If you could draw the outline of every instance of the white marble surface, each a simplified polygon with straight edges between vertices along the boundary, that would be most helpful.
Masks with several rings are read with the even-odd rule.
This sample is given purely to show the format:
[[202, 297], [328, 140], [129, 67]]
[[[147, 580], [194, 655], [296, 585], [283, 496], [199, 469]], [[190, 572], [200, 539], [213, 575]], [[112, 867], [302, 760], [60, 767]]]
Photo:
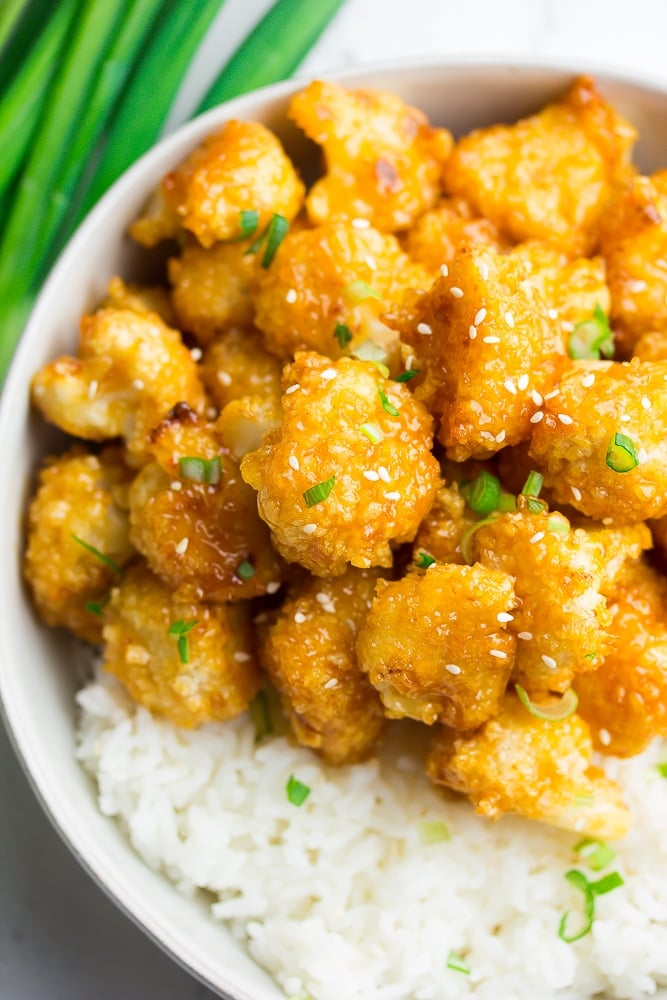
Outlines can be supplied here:
[[[201, 1000], [213, 995], [182, 972], [122, 916], [75, 863], [43, 817], [0, 728], [0, 999], [9, 1000]], [[664, 43], [667, 20], [667, 0], [462, 0], [349, 0], [301, 69], [301, 76], [320, 75], [339, 66], [419, 56], [496, 55], [531, 57], [537, 61], [555, 57], [579, 62], [583, 70], [591, 66], [638, 72], [667, 83], [667, 61]], [[228, 0], [175, 109], [174, 121], [184, 117], [227, 52], [232, 52], [243, 32], [269, 7], [269, 0]]]

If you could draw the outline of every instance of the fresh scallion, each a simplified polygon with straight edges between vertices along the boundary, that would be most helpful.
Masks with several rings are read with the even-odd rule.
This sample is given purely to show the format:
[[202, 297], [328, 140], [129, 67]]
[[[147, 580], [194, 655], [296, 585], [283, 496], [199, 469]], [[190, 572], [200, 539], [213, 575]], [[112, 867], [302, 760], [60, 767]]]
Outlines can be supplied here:
[[451, 834], [446, 822], [439, 820], [424, 820], [419, 825], [419, 830], [420, 840], [423, 845], [429, 845], [451, 841]]
[[427, 569], [436, 563], [436, 559], [424, 551], [420, 551], [417, 558], [416, 564], [419, 568], [423, 569]]
[[242, 560], [239, 564], [236, 570], [236, 574], [242, 581], [247, 581], [253, 577], [255, 573], [255, 568], [250, 560]]
[[661, 777], [667, 779], [667, 762], [663, 762], [656, 765], [656, 769]]
[[549, 532], [564, 534], [569, 532], [570, 528], [569, 523], [564, 518], [558, 517], [551, 517], [548, 521], [547, 525]]
[[9, 38], [10, 38], [23, 14], [24, 10], [27, 5], [27, 0], [4, 0], [3, 6], [0, 10], [0, 53]]
[[543, 704], [535, 704], [521, 685], [516, 684], [515, 689], [520, 701], [530, 714], [540, 719], [554, 722], [567, 720], [576, 710], [578, 705], [578, 697], [574, 689], [569, 688], [557, 703]]
[[639, 464], [638, 449], [632, 440], [623, 433], [617, 432], [612, 437], [609, 442], [606, 457], [606, 465], [614, 472], [623, 474], [631, 471]]
[[410, 381], [414, 378], [420, 375], [420, 371], [417, 369], [410, 369], [401, 373], [395, 377], [394, 381], [401, 383], [405, 383]]
[[288, 780], [286, 788], [287, 797], [290, 803], [298, 807], [303, 804], [311, 793], [311, 789], [306, 785], [301, 782], [292, 774]]
[[469, 506], [475, 513], [487, 516], [497, 508], [501, 493], [501, 486], [500, 481], [486, 470], [482, 470], [473, 482], [466, 486], [465, 498]]
[[359, 429], [362, 434], [364, 434], [372, 444], [377, 444], [382, 440], [384, 436], [380, 429], [370, 423], [365, 423], [360, 425]]
[[374, 287], [361, 280], [356, 280], [349, 283], [344, 289], [344, 294], [353, 301], [359, 303], [364, 301], [369, 298], [380, 299], [380, 294]]
[[573, 943], [589, 933], [593, 924], [595, 913], [595, 898], [608, 893], [624, 885], [624, 880], [618, 872], [613, 872], [594, 882], [590, 882], [582, 872], [575, 869], [565, 873], [565, 878], [576, 888], [582, 892], [584, 898], [583, 911], [583, 922], [577, 930], [568, 930], [570, 911], [566, 912], [561, 919], [558, 932], [560, 938], [567, 943]]
[[85, 609], [96, 616], [103, 617], [104, 611], [110, 600], [110, 596], [107, 596], [99, 601], [88, 601], [85, 605]]
[[496, 521], [497, 517], [492, 515], [477, 522], [467, 528], [463, 533], [460, 540], [460, 546], [461, 552], [466, 563], [471, 566], [474, 562], [472, 544], [473, 538], [477, 531], [481, 528]]
[[71, 532], [71, 536], [75, 542], [93, 555], [101, 562], [112, 570], [119, 578], [123, 578], [123, 571], [119, 564], [110, 557], [106, 555], [90, 544], [85, 541], [75, 534]]
[[190, 481], [198, 483], [214, 485], [219, 483], [222, 473], [220, 456], [216, 456], [210, 460], [195, 456], [185, 456], [178, 459], [179, 473], [181, 477]]
[[573, 847], [574, 852], [580, 856], [593, 871], [599, 871], [608, 866], [615, 859], [616, 854], [608, 844], [598, 839], [589, 837], [583, 839]]
[[526, 497], [526, 505], [529, 511], [534, 514], [539, 514], [545, 512], [548, 506], [545, 501], [534, 497]]
[[378, 391], [383, 409], [392, 417], [399, 417], [399, 411], [386, 394], [381, 387], [378, 387]]
[[470, 974], [471, 970], [463, 958], [458, 954], [452, 951], [450, 951], [448, 956], [446, 965], [448, 969], [459, 972], [466, 975]]
[[516, 497], [514, 495], [502, 490], [497, 505], [497, 510], [502, 513], [511, 512], [516, 511], [517, 507]]
[[249, 238], [255, 234], [259, 224], [259, 212], [256, 210], [240, 210], [240, 232], [238, 236], [230, 240], [231, 243], [241, 242]]
[[250, 704], [248, 709], [255, 728], [255, 744], [262, 742], [265, 738], [273, 733], [273, 727], [267, 694], [265, 690], [260, 690]]
[[543, 475], [532, 469], [527, 478], [521, 491], [521, 495], [538, 498], [543, 485]]
[[289, 223], [287, 219], [279, 214], [275, 213], [269, 223], [266, 232], [266, 243], [263, 255], [261, 261], [261, 266], [264, 270], [269, 268], [281, 243], [287, 234], [289, 227]]
[[614, 345], [613, 334], [606, 315], [598, 302], [594, 309], [592, 318], [576, 324], [570, 336], [568, 347], [570, 357], [574, 359], [600, 359], [600, 357], [610, 358], [614, 357]]
[[306, 490], [302, 495], [307, 507], [312, 507], [327, 499], [331, 493], [334, 487], [336, 479], [334, 475], [328, 479]]
[[189, 664], [189, 652], [188, 633], [198, 624], [198, 620], [187, 621], [180, 619], [171, 624], [168, 630], [169, 635], [177, 637], [177, 644], [180, 660], [182, 664]]
[[342, 323], [337, 323], [334, 332], [334, 337], [338, 342], [341, 349], [345, 349], [352, 340], [353, 336], [348, 326]]

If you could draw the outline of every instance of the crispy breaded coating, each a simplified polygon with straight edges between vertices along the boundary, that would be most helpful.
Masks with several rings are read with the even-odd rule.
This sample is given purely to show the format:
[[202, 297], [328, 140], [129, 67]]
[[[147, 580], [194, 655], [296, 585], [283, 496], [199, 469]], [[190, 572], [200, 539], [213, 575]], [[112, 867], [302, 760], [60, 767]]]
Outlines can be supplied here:
[[499, 252], [507, 250], [510, 245], [501, 235], [493, 223], [476, 215], [462, 198], [443, 198], [434, 208], [420, 216], [404, 238], [404, 245], [410, 257], [423, 264], [435, 277], [444, 265], [449, 266], [464, 244], [476, 244], [488, 246]]
[[609, 630], [609, 649], [603, 665], [593, 673], [577, 678], [575, 687], [579, 696], [579, 712], [590, 726], [595, 747], [599, 752], [625, 757], [641, 753], [654, 737], [667, 736], [667, 579], [646, 564], [636, 561], [628, 564], [613, 593], [610, 603], [612, 621]]
[[[428, 288], [431, 282], [427, 272], [404, 253], [395, 237], [370, 228], [359, 230], [347, 222], [337, 222], [288, 234], [279, 248], [272, 266], [259, 275], [256, 299], [256, 324], [264, 334], [267, 349], [281, 358], [289, 358], [298, 350], [311, 349], [331, 357], [338, 357], [356, 349], [364, 340], [372, 340], [391, 354], [397, 351], [397, 336], [379, 319], [390, 307], [401, 303], [408, 289]], [[337, 324], [342, 324], [346, 329], [337, 335]]]
[[282, 421], [282, 411], [280, 399], [272, 394], [245, 396], [232, 400], [223, 408], [216, 423], [216, 429], [221, 441], [229, 450], [231, 455], [237, 462], [241, 462], [245, 455], [260, 448], [265, 436], [270, 432], [278, 429]]
[[168, 290], [160, 286], [145, 286], [124, 282], [120, 277], [116, 276], [110, 280], [107, 291], [107, 295], [101, 306], [119, 309], [131, 309], [139, 313], [154, 312], [169, 326], [173, 327], [177, 326], [174, 310]]
[[457, 143], [444, 171], [445, 191], [468, 201], [475, 212], [490, 220], [507, 236], [517, 242], [531, 239], [544, 240], [570, 254], [588, 255], [596, 247], [599, 221], [615, 185], [630, 175], [630, 154], [636, 138], [636, 130], [606, 103], [589, 77], [580, 77], [563, 97], [537, 114], [510, 125], [497, 125], [473, 131]]
[[667, 361], [667, 332], [652, 331], [644, 334], [635, 342], [633, 349], [633, 356], [638, 358], [643, 361]]
[[132, 225], [130, 231], [133, 238], [144, 246], [152, 247], [164, 239], [176, 236], [182, 227], [194, 234], [202, 246], [209, 247], [217, 241], [234, 239], [241, 235], [241, 211], [258, 211], [258, 233], [266, 227], [275, 212], [290, 220], [296, 216], [303, 202], [304, 187], [277, 137], [260, 123], [230, 120], [216, 133], [210, 136], [174, 171], [164, 177], [156, 195], [143, 216]]
[[[234, 718], [246, 709], [259, 688], [260, 677], [253, 653], [248, 608], [246, 604], [213, 605], [178, 599], [142, 563], [132, 567], [114, 590], [107, 610], [104, 631], [103, 667], [119, 679], [140, 705], [184, 728]], [[180, 643], [179, 628], [193, 626], [182, 636], [186, 643]]]
[[217, 243], [207, 249], [193, 244], [185, 247], [180, 257], [169, 259], [168, 274], [172, 290], [173, 305], [180, 328], [194, 336], [199, 344], [206, 345], [215, 337], [234, 326], [249, 326], [253, 320], [254, 306], [251, 294], [251, 285], [255, 271], [255, 259], [253, 255], [246, 255], [246, 245]]
[[222, 409], [229, 403], [242, 397], [256, 395], [273, 399], [279, 404], [282, 366], [276, 358], [265, 351], [261, 337], [256, 330], [233, 328], [211, 342], [204, 352], [200, 372], [205, 386], [218, 408]]
[[426, 374], [425, 382], [416, 388], [416, 393], [440, 419], [439, 439], [446, 446], [448, 457], [458, 461], [471, 457], [483, 458], [530, 436], [531, 420], [541, 398], [554, 386], [557, 376], [566, 364], [562, 336], [555, 322], [546, 317], [546, 306], [527, 278], [525, 266], [510, 255], [501, 256], [488, 248], [469, 246], [460, 251], [447, 275], [439, 278], [427, 293], [416, 299], [411, 315], [402, 315], [397, 322], [403, 337], [414, 350], [417, 360], [415, 367]]
[[[47, 458], [39, 474], [39, 485], [28, 509], [27, 545], [23, 569], [39, 614], [50, 626], [64, 626], [81, 638], [94, 643], [101, 642], [103, 605], [108, 598], [110, 587], [134, 551], [129, 539], [129, 521], [123, 502], [131, 474], [123, 462], [120, 449], [107, 448], [99, 455], [93, 455], [80, 446], [74, 446], [57, 458]], [[96, 556], [83, 543], [93, 547], [100, 555]]]
[[379, 693], [388, 716], [392, 718], [410, 717], [430, 725], [438, 720], [458, 730], [474, 729], [500, 710], [500, 702], [512, 670], [517, 640], [506, 628], [505, 619], [516, 603], [511, 576], [484, 567], [435, 564], [425, 571], [415, 570], [397, 582], [378, 581], [375, 598], [357, 639], [357, 653], [360, 666]]
[[635, 177], [617, 192], [600, 221], [601, 251], [606, 259], [609, 284], [612, 298], [611, 316], [621, 350], [627, 357], [641, 335], [652, 330], [667, 334], [667, 169], [648, 177]]
[[414, 542], [413, 551], [416, 557], [423, 552], [440, 562], [446, 563], [465, 564], [465, 560], [461, 550], [461, 539], [465, 532], [479, 519], [467, 506], [456, 481], [439, 488], [433, 505], [421, 524]]
[[384, 726], [384, 716], [378, 694], [358, 667], [355, 646], [357, 633], [368, 612], [378, 577], [378, 571], [351, 569], [341, 576], [325, 581], [307, 576], [294, 583], [284, 604], [269, 625], [260, 631], [259, 660], [281, 695], [281, 702], [297, 741], [318, 751], [327, 762], [334, 764], [350, 763], [366, 758], [376, 747]]
[[[556, 396], [545, 400], [543, 420], [534, 427], [529, 452], [544, 473], [546, 483], [558, 502], [568, 503], [590, 517], [620, 525], [665, 515], [667, 509], [667, 362], [651, 363], [633, 359], [630, 363], [592, 362], [581, 364], [564, 375]], [[628, 471], [616, 471], [608, 463], [619, 465], [615, 458], [617, 434], [622, 434], [636, 454], [636, 466]]]
[[197, 411], [204, 411], [205, 398], [196, 365], [177, 331], [165, 325], [156, 313], [140, 313], [127, 309], [104, 308], [82, 319], [78, 357], [61, 357], [47, 365], [34, 376], [31, 397], [46, 419], [74, 436], [97, 441], [123, 436], [131, 458], [137, 462], [146, 461], [148, 438], [151, 430], [177, 402], [184, 401]]
[[[430, 450], [432, 442], [432, 420], [424, 408], [403, 385], [384, 378], [373, 364], [345, 357], [335, 362], [314, 353], [302, 353], [284, 371], [283, 420], [280, 427], [266, 435], [260, 449], [245, 456], [241, 465], [243, 478], [258, 491], [258, 510], [271, 529], [275, 546], [286, 560], [297, 562], [318, 576], [335, 576], [343, 573], [349, 563], [360, 568], [392, 565], [391, 544], [411, 541], [432, 503], [439, 484], [439, 467]], [[319, 499], [308, 492], [318, 487], [325, 494]]]
[[408, 228], [420, 214], [434, 205], [440, 192], [440, 173], [452, 147], [452, 136], [447, 130], [431, 128], [424, 113], [407, 105], [396, 95], [382, 91], [348, 90], [335, 83], [314, 81], [291, 99], [289, 115], [311, 139], [323, 147], [327, 172], [310, 190], [307, 200], [308, 213], [313, 222], [319, 223], [334, 219], [367, 219], [378, 229], [389, 232]]
[[[235, 601], [264, 594], [268, 587], [279, 582], [282, 574], [281, 562], [271, 547], [269, 530], [258, 515], [254, 491], [242, 481], [239, 467], [222, 445], [214, 425], [202, 423], [188, 407], [176, 407], [152, 434], [152, 450], [157, 460], [145, 466], [134, 481], [130, 493], [131, 538], [138, 551], [144, 555], [150, 567], [172, 590], [176, 599], [212, 602]], [[188, 466], [178, 460], [192, 457], [218, 463], [209, 482], [193, 481]]]
[[631, 814], [622, 800], [620, 788], [599, 768], [591, 766], [592, 744], [588, 725], [576, 713], [560, 723], [541, 719], [531, 715], [514, 694], [505, 695], [501, 714], [491, 719], [476, 733], [459, 736], [443, 728], [435, 736], [427, 763], [427, 773], [432, 782], [466, 794], [481, 815], [494, 819], [505, 813], [513, 813], [558, 827], [606, 839], [622, 838], [631, 827]]

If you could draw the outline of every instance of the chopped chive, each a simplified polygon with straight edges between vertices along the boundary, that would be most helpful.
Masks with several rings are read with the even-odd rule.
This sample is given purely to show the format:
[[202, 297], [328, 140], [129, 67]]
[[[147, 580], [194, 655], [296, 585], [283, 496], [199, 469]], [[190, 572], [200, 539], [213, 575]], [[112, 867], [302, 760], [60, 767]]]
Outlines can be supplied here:
[[407, 370], [395, 377], [394, 381], [401, 383], [404, 383], [408, 382], [419, 375], [420, 371], [417, 369], [411, 369]]
[[606, 894], [624, 885], [624, 880], [618, 872], [613, 872], [590, 884], [590, 888], [594, 895], [598, 896]]
[[388, 379], [390, 375], [390, 369], [386, 365], [381, 362], [377, 361], [373, 361], [371, 362], [385, 379]]
[[381, 401], [383, 409], [392, 417], [397, 417], [400, 415], [398, 409], [392, 404], [387, 395], [382, 389], [381, 387], [378, 387], [378, 391]]
[[227, 241], [231, 243], [241, 242], [249, 238], [255, 234], [259, 223], [259, 212], [256, 210], [240, 210], [240, 232], [238, 236]]
[[289, 221], [280, 214], [274, 214], [268, 225], [266, 233], [266, 246], [261, 261], [261, 267], [265, 269], [269, 268], [281, 243], [287, 234], [289, 227]]
[[347, 297], [356, 302], [361, 302], [369, 298], [380, 299], [380, 295], [374, 287], [361, 280], [355, 280], [347, 285], [344, 289], [344, 293]]
[[328, 479], [306, 490], [303, 494], [303, 498], [306, 504], [309, 508], [314, 506], [327, 499], [332, 491], [336, 480], [334, 475]]
[[556, 517], [551, 517], [548, 522], [548, 530], [554, 533], [569, 533], [569, 525], [567, 522]]
[[573, 943], [588, 934], [592, 927], [595, 909], [595, 899], [589, 883], [585, 875], [577, 870], [570, 870], [564, 876], [573, 886], [581, 891], [583, 895], [583, 921], [577, 929], [568, 929], [570, 911], [566, 911], [561, 919], [558, 930], [559, 937], [567, 943]]
[[110, 595], [108, 595], [100, 601], [87, 601], [84, 608], [91, 613], [101, 617], [104, 615], [104, 611], [110, 600]]
[[436, 820], [424, 820], [419, 825], [420, 842], [424, 845], [429, 845], [451, 841], [451, 834], [447, 825], [444, 821]]
[[515, 689], [520, 701], [531, 715], [543, 720], [552, 721], [564, 721], [575, 712], [578, 705], [578, 696], [572, 687], [566, 691], [557, 704], [543, 705], [533, 703], [522, 685], [516, 684]]
[[287, 797], [290, 803], [298, 807], [304, 803], [310, 794], [311, 790], [309, 787], [301, 782], [292, 774], [289, 778], [286, 788]]
[[578, 794], [573, 797], [573, 804], [583, 807], [587, 807], [592, 806], [595, 802], [595, 796], [588, 794]]
[[255, 568], [249, 560], [243, 560], [238, 566], [236, 572], [237, 576], [244, 581], [251, 579], [255, 573]]
[[464, 974], [469, 975], [471, 971], [464, 959], [458, 954], [450, 950], [447, 960], [447, 968]]
[[345, 349], [352, 340], [353, 336], [348, 326], [342, 323], [337, 323], [333, 335], [338, 342], [341, 349]]
[[500, 480], [483, 469], [472, 483], [467, 484], [465, 498], [468, 504], [474, 512], [486, 516], [496, 509], [501, 495], [501, 487]]
[[417, 559], [416, 564], [419, 568], [428, 569], [432, 565], [436, 563], [436, 559], [431, 556], [427, 553], [422, 550], [418, 555]]
[[517, 507], [516, 498], [514, 495], [502, 490], [497, 505], [497, 510], [502, 513], [516, 511]]
[[661, 777], [667, 779], [667, 762], [659, 763], [656, 765], [656, 769]]
[[119, 578], [123, 578], [123, 571], [119, 564], [110, 557], [101, 552], [93, 546], [76, 535], [72, 532], [71, 536], [78, 544], [97, 558], [101, 562], [110, 568]]
[[188, 633], [198, 624], [198, 620], [187, 621], [180, 619], [171, 624], [168, 630], [168, 634], [177, 637], [177, 644], [180, 660], [182, 664], [189, 664], [189, 654]]
[[472, 539], [476, 532], [481, 528], [497, 520], [496, 516], [492, 515], [477, 522], [466, 529], [462, 535], [460, 541], [461, 552], [467, 565], [472, 565], [474, 561], [472, 546]]
[[255, 727], [255, 744], [262, 742], [265, 738], [273, 733], [273, 728], [268, 699], [266, 691], [260, 690], [250, 704], [248, 710]]
[[529, 511], [534, 514], [539, 514], [545, 512], [548, 506], [545, 501], [534, 497], [527, 497], [526, 501], [526, 505]]
[[186, 456], [178, 459], [180, 477], [198, 483], [214, 485], [218, 483], [221, 477], [221, 461], [219, 455], [207, 460], [203, 458], [194, 456]]
[[585, 861], [592, 870], [599, 871], [608, 866], [616, 857], [615, 853], [609, 845], [599, 839], [587, 837], [574, 846], [573, 850]]
[[521, 491], [521, 495], [538, 498], [543, 485], [543, 475], [532, 469], [527, 478]]
[[633, 441], [628, 437], [622, 433], [615, 433], [610, 440], [607, 451], [606, 458], [606, 465], [616, 473], [627, 473], [639, 465], [638, 451]]
[[376, 444], [383, 440], [384, 435], [382, 433], [376, 426], [370, 423], [365, 423], [359, 426], [360, 432], [364, 434], [371, 442], [372, 444]]
[[599, 303], [597, 303], [592, 318], [575, 324], [574, 329], [569, 338], [568, 350], [571, 358], [576, 359], [594, 359], [599, 360], [601, 356], [611, 359], [614, 355], [614, 347], [613, 334], [606, 315]]

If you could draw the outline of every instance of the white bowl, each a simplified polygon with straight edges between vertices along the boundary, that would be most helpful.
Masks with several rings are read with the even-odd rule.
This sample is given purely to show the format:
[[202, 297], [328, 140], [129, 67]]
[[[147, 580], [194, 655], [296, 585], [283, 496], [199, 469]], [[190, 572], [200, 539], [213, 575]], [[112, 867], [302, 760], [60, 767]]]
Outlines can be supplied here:
[[[297, 160], [307, 146], [284, 116], [287, 100], [301, 85], [292, 81], [248, 95], [209, 112], [160, 143], [121, 178], [81, 226], [62, 255], [39, 298], [10, 371], [0, 405], [0, 439], [2, 443], [5, 487], [0, 496], [0, 528], [4, 557], [0, 571], [0, 698], [10, 733], [25, 770], [49, 818], [77, 858], [117, 904], [169, 954], [219, 994], [235, 1000], [278, 1000], [283, 994], [221, 927], [213, 922], [203, 905], [179, 895], [166, 879], [150, 870], [135, 854], [117, 825], [98, 812], [94, 785], [75, 760], [75, 692], [79, 678], [73, 666], [76, 644], [38, 624], [24, 590], [20, 571], [24, 513], [38, 459], [54, 444], [54, 435], [29, 409], [29, 386], [32, 373], [56, 355], [75, 350], [79, 316], [100, 301], [111, 275], [140, 276], [141, 256], [125, 236], [128, 224], [138, 213], [161, 176], [229, 116], [262, 121], [276, 130]], [[427, 112], [431, 120], [457, 132], [530, 113], [563, 90], [575, 75], [575, 68], [562, 65], [478, 64], [462, 61], [444, 66], [405, 64], [335, 75], [346, 84], [390, 89]], [[638, 162], [646, 172], [667, 164], [667, 92], [647, 83], [596, 72], [600, 88], [641, 131]]]

